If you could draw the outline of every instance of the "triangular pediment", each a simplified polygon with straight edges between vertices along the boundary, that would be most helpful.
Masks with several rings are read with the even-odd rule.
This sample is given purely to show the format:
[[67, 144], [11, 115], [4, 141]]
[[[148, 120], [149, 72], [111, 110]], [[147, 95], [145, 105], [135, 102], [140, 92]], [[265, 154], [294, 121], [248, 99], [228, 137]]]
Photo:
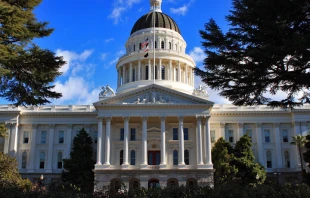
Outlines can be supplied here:
[[214, 103], [204, 98], [196, 96], [182, 92], [170, 89], [156, 84], [151, 85], [140, 88], [127, 92], [108, 98], [99, 101], [93, 104], [94, 106], [117, 105], [156, 105], [175, 105], [173, 104], [182, 105], [189, 105], [193, 104], [197, 105], [201, 104], [208, 105], [213, 105]]

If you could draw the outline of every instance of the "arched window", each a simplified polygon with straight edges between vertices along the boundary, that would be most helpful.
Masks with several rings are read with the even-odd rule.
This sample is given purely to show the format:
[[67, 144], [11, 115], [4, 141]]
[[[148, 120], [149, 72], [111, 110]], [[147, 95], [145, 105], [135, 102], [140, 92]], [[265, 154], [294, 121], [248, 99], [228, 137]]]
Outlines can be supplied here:
[[142, 43], [139, 43], [139, 50], [143, 49], [142, 48]]
[[157, 48], [157, 41], [155, 41], [155, 48]]
[[169, 43], [169, 47], [170, 51], [172, 49], [172, 45], [170, 41]]
[[119, 158], [120, 160], [120, 165], [124, 164], [123, 163], [123, 149], [122, 151], [121, 149]]
[[165, 70], [165, 66], [162, 66], [161, 69], [161, 79], [164, 80], [165, 80], [165, 75], [166, 77]]
[[184, 153], [184, 160], [186, 165], [189, 165], [189, 150], [185, 150]]
[[152, 188], [156, 188], [160, 187], [159, 182], [159, 180], [157, 179], [150, 179], [148, 183], [148, 187], [149, 189]]
[[130, 180], [129, 183], [129, 191], [136, 190], [140, 189], [140, 180], [135, 178], [134, 178]]
[[179, 183], [178, 185], [178, 180], [174, 178], [169, 178], [171, 179], [168, 179], [167, 183], [167, 187], [173, 188], [174, 187], [178, 187]]
[[290, 168], [290, 160], [289, 151], [285, 151], [284, 154], [285, 162], [285, 166], [286, 168]]
[[22, 154], [22, 167], [20, 168], [25, 169], [27, 165], [27, 153], [25, 150]]
[[145, 69], [145, 80], [148, 80], [149, 78], [149, 70], [148, 72], [149, 68], [148, 70], [149, 66], [146, 66]]
[[111, 179], [110, 186], [110, 190], [113, 194], [114, 193], [118, 192], [119, 189], [121, 189], [121, 181], [118, 179], [113, 179], [112, 181]]
[[196, 187], [197, 187], [197, 180], [193, 178], [189, 178], [191, 179], [187, 179], [186, 183], [186, 187], [190, 189], [192, 189]]
[[130, 163], [131, 165], [135, 165], [136, 159], [135, 154], [135, 150], [131, 150], [131, 159]]
[[173, 152], [173, 165], [178, 165], [178, 152], [179, 151], [175, 150]]
[[39, 158], [40, 162], [39, 167], [40, 169], [44, 169], [45, 165], [45, 153], [44, 152], [40, 152]]
[[58, 169], [62, 169], [63, 165], [63, 156], [62, 152], [58, 152], [57, 159], [57, 167]]
[[267, 161], [266, 162], [267, 168], [272, 168], [272, 156], [271, 151], [267, 151], [266, 153], [266, 157]]
[[164, 41], [161, 41], [161, 49], [164, 49], [165, 47], [165, 45]]

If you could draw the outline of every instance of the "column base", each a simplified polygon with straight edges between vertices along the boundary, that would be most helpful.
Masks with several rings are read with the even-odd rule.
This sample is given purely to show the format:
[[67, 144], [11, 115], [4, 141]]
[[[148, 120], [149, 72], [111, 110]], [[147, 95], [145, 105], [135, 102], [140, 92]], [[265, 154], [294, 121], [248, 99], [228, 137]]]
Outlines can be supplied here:
[[167, 164], [160, 164], [159, 167], [159, 169], [166, 169], [167, 168]]
[[197, 167], [197, 169], [213, 169], [213, 164], [198, 164]]
[[178, 167], [178, 169], [186, 169], [186, 164], [179, 164]]
[[122, 164], [121, 167], [121, 169], [129, 169], [129, 164]]
[[148, 169], [148, 164], [141, 164], [140, 167], [140, 169]]
[[102, 170], [103, 169], [110, 169], [110, 164], [104, 164], [100, 166]]
[[102, 165], [102, 163], [98, 162], [94, 165]]

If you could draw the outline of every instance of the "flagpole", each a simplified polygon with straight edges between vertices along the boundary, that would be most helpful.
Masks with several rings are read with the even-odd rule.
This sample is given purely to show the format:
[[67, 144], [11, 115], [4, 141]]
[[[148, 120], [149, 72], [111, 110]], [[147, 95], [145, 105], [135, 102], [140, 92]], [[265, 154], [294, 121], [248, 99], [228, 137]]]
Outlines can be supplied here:
[[153, 15], [154, 19], [153, 22], [154, 20], [153, 24], [154, 22], [153, 27], [153, 34], [154, 38], [153, 42], [154, 40], [154, 44], [153, 47], [154, 45], [153, 50], [154, 62], [153, 66], [154, 64], [153, 68], [154, 67], [153, 71], [154, 79], [153, 83], [155, 84], [155, 8], [156, 2], [152, 5], [154, 6], [153, 11]]

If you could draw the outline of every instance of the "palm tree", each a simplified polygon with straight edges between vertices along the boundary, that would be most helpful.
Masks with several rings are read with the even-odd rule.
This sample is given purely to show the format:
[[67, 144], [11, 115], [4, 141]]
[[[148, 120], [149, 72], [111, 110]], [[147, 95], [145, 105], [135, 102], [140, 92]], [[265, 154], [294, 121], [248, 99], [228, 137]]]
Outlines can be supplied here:
[[298, 149], [300, 160], [302, 172], [304, 170], [302, 156], [301, 150], [302, 148], [305, 144], [307, 142], [306, 137], [303, 136], [299, 134], [300, 135], [292, 136], [293, 140], [291, 143], [292, 145], [296, 145]]

